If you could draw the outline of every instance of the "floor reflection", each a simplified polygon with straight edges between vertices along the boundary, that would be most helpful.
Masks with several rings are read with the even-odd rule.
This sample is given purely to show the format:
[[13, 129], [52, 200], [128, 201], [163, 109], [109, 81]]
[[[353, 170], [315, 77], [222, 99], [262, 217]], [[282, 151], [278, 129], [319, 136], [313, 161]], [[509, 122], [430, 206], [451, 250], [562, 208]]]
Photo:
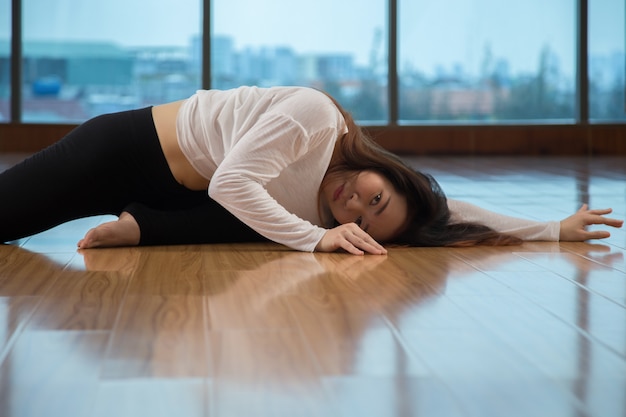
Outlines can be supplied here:
[[[296, 253], [275, 245], [220, 245], [105, 249], [76, 252], [74, 246], [85, 225], [78, 223], [0, 248], [0, 416], [48, 415], [83, 416], [162, 414], [203, 415], [420, 416], [581, 416], [616, 417], [626, 415], [626, 231], [617, 229], [609, 239], [594, 244], [535, 242], [508, 248], [391, 248], [388, 256]], [[516, 158], [500, 159], [427, 158], [418, 162], [435, 175], [451, 197], [478, 201], [504, 213], [542, 219], [566, 216], [586, 201], [595, 206], [613, 205], [616, 217], [626, 217], [626, 173], [621, 162], [532, 158], [524, 168]]]

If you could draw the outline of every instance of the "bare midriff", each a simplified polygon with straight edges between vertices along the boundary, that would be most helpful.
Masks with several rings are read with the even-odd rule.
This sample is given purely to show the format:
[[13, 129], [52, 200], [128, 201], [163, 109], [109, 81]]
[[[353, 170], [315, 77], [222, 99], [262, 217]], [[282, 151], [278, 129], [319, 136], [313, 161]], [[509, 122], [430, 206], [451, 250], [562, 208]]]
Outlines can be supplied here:
[[176, 121], [179, 110], [184, 101], [179, 101], [155, 106], [153, 106], [152, 111], [154, 122], [158, 136], [163, 152], [173, 176], [180, 184], [191, 190], [205, 190], [208, 188], [209, 180], [200, 175], [193, 167], [183, 153], [179, 145], [176, 130]]

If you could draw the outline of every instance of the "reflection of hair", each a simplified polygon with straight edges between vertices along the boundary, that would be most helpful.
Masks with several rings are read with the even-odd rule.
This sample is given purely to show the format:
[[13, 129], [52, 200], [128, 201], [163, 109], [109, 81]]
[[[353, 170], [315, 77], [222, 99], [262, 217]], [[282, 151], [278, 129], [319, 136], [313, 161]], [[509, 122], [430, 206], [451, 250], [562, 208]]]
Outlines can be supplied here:
[[392, 239], [390, 243], [395, 243], [413, 246], [462, 246], [485, 245], [509, 245], [521, 243], [521, 239], [512, 236], [499, 233], [486, 226], [473, 223], [450, 224], [450, 213], [445, 194], [432, 176], [414, 170], [406, 165], [400, 158], [384, 149], [370, 138], [354, 121], [351, 115], [330, 97], [344, 116], [349, 131], [339, 140], [332, 160], [322, 185], [338, 174], [368, 170], [375, 171], [387, 178], [398, 192], [406, 197], [409, 210], [409, 217], [400, 235]]

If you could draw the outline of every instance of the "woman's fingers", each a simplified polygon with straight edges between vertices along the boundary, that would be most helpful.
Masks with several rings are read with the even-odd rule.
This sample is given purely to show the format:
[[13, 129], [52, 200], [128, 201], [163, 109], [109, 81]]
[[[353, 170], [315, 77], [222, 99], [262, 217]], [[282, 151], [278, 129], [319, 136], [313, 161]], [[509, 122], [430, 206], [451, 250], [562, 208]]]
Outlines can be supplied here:
[[383, 254], [387, 253], [386, 249], [365, 232], [357, 226], [348, 226], [344, 232], [343, 236], [346, 244], [341, 246], [350, 253], [362, 255], [365, 252], [373, 254]]
[[327, 231], [318, 245], [316, 250], [328, 252], [342, 249], [352, 254], [361, 255], [365, 253], [378, 254], [386, 254], [387, 252], [385, 248], [377, 242], [368, 234], [353, 223], [338, 226], [332, 229]]
[[612, 213], [612, 208], [602, 209], [587, 210], [585, 204], [578, 212], [582, 212], [584, 225], [606, 225], [619, 228], [623, 225], [623, 220], [612, 218], [605, 217], [605, 215]]
[[589, 232], [585, 232], [585, 236], [584, 240], [593, 239], [602, 239], [610, 237], [610, 233], [607, 231], [587, 231]]
[[604, 217], [601, 215], [593, 215], [587, 219], [587, 224], [592, 225], [592, 224], [597, 225], [606, 225], [614, 227], [621, 227], [623, 224], [623, 220], [611, 218]]
[[610, 208], [589, 210], [587, 205], [583, 204], [581, 208], [573, 215], [565, 219], [561, 223], [560, 240], [567, 241], [581, 241], [593, 239], [603, 239], [611, 236], [608, 231], [588, 231], [586, 226], [597, 225], [604, 225], [619, 228], [623, 226], [623, 220], [605, 217], [605, 216], [613, 211]]
[[604, 215], [608, 214], [612, 212], [612, 209], [610, 208], [606, 208], [608, 209], [598, 209], [588, 210], [586, 211], [590, 214], [599, 215]]

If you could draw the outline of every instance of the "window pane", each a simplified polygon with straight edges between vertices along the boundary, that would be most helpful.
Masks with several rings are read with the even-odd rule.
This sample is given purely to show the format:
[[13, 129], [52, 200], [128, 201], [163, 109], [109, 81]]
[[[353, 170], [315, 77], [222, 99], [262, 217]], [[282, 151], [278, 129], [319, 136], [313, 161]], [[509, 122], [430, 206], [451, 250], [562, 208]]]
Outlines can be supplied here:
[[624, 0], [589, 0], [589, 72], [590, 118], [594, 121], [626, 121], [625, 79], [625, 40], [626, 36]]
[[11, 13], [10, 0], [0, 0], [0, 122], [6, 122], [10, 120], [10, 65]]
[[81, 0], [23, 0], [23, 120], [29, 122], [78, 122], [99, 114], [169, 101], [186, 97], [200, 87], [200, 65], [199, 52], [201, 25], [200, 0], [161, 0], [148, 3], [140, 0], [113, 0], [93, 2]]
[[213, 22], [211, 80], [212, 87], [222, 89], [243, 85], [273, 86], [278, 85], [301, 85], [317, 87], [331, 94], [352, 113], [357, 120], [364, 122], [387, 122], [387, 51], [386, 0], [370, 0], [365, 8], [362, 0], [320, 0], [312, 2], [295, 2], [291, 0], [275, 0], [264, 2], [259, 7], [251, 5], [250, 0], [214, 0], [212, 10]]
[[422, 0], [399, 0], [399, 13], [398, 68], [400, 79], [400, 119], [409, 122], [448, 121], [495, 123], [513, 120], [547, 120], [552, 119], [572, 121], [575, 116], [575, 66], [576, 0], [529, 0], [516, 2], [497, 0], [452, 0], [441, 2]]

